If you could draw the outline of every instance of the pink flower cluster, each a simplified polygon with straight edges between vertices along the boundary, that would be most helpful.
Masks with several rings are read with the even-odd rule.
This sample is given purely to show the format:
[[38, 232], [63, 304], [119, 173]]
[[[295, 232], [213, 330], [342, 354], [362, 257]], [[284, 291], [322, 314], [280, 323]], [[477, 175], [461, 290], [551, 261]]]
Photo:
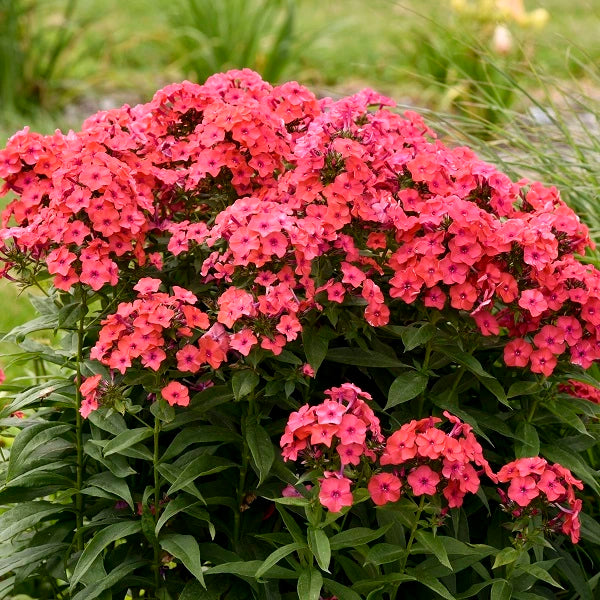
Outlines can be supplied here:
[[570, 395], [576, 398], [585, 399], [597, 404], [600, 404], [600, 389], [597, 388], [589, 384], [574, 380], [569, 380], [569, 381], [558, 386], [559, 391]]
[[[207, 311], [209, 326], [219, 323], [232, 335], [241, 334], [242, 354], [257, 344], [276, 353], [301, 333], [304, 312], [355, 297], [365, 304], [364, 319], [372, 326], [387, 325], [396, 302], [419, 302], [438, 311], [447, 306], [470, 315], [483, 335], [506, 335], [505, 363], [550, 376], [561, 356], [587, 369], [600, 355], [600, 272], [573, 257], [591, 243], [586, 228], [560, 198], [556, 189], [524, 181], [514, 182], [464, 147], [450, 149], [440, 143], [415, 113], [396, 114], [392, 101], [369, 90], [340, 100], [320, 99], [295, 82], [273, 87], [249, 70], [214, 75], [203, 86], [185, 82], [164, 88], [147, 104], [101, 112], [86, 121], [81, 132], [43, 136], [24, 130], [13, 136], [0, 154], [0, 176], [6, 180], [3, 190], [17, 194], [2, 215], [6, 270], [18, 263], [15, 254], [46, 266], [57, 288], [69, 291], [77, 282], [99, 291], [104, 285], [117, 285], [121, 272], [144, 265], [158, 269], [174, 256], [188, 254], [200, 265], [199, 283], [213, 285], [216, 304]], [[326, 259], [330, 263], [326, 272], [314, 267]], [[113, 368], [128, 368], [116, 355]]]
[[[204, 332], [209, 328], [209, 316], [193, 305], [198, 301], [196, 296], [184, 288], [173, 286], [172, 295], [158, 291], [162, 280], [151, 278], [142, 278], [133, 288], [138, 292], [138, 299], [129, 303], [120, 303], [116, 312], [103, 319], [98, 341], [90, 352], [92, 358], [123, 374], [130, 367], [135, 359], [139, 359], [143, 367], [158, 371], [167, 357], [167, 352], [175, 352], [179, 371], [196, 373], [204, 362], [217, 368], [224, 359], [227, 347], [223, 348], [218, 334], [206, 331], [196, 345], [186, 342], [198, 331]], [[180, 340], [184, 341], [179, 351]]]
[[400, 477], [405, 477], [413, 495], [435, 495], [441, 482], [443, 486], [442, 493], [450, 508], [462, 506], [466, 493], [476, 493], [480, 486], [480, 475], [484, 473], [495, 482], [495, 476], [483, 454], [482, 447], [476, 439], [470, 426], [448, 412], [443, 413], [452, 426], [448, 434], [437, 426], [442, 423], [442, 419], [435, 417], [409, 421], [389, 436], [380, 459], [381, 466], [389, 465], [400, 466], [399, 473], [384, 473], [374, 476], [369, 483], [372, 500], [377, 504], [383, 504], [395, 500], [396, 492], [388, 494], [385, 486], [393, 486], [398, 489], [398, 497], [402, 486]]
[[513, 511], [514, 516], [521, 516], [524, 508], [537, 512], [540, 507], [555, 507], [558, 511], [558, 515], [547, 522], [547, 527], [556, 530], [560, 529], [564, 534], [569, 535], [575, 544], [580, 538], [580, 526], [579, 515], [582, 505], [582, 501], [576, 498], [574, 488], [583, 489], [583, 483], [574, 477], [569, 470], [558, 464], [551, 464], [541, 457], [531, 457], [518, 459], [502, 467], [498, 473], [498, 481], [502, 483], [510, 483], [507, 493], [499, 489], [502, 500], [509, 500], [522, 508], [518, 508]]
[[290, 414], [285, 430], [280, 442], [284, 460], [296, 461], [300, 452], [307, 458], [318, 460], [321, 465], [340, 465], [341, 472], [346, 465], [359, 465], [362, 457], [374, 460], [376, 456], [373, 449], [383, 441], [379, 420], [365, 400], [372, 400], [370, 395], [352, 384], [344, 383], [338, 388], [334, 387], [324, 392], [328, 399], [316, 406], [304, 405], [297, 411]]

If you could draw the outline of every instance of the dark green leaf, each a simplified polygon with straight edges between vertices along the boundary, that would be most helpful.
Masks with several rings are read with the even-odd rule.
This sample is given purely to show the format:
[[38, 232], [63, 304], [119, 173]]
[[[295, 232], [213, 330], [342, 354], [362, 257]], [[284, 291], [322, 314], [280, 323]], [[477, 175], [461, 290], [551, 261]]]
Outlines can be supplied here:
[[518, 571], [522, 571], [542, 581], [560, 589], [565, 589], [549, 574], [547, 569], [537, 564], [530, 564], [528, 565], [520, 564], [516, 567]]
[[41, 523], [46, 517], [62, 511], [66, 508], [61, 504], [42, 501], [20, 503], [0, 515], [0, 542], [4, 542], [19, 533], [33, 526]]
[[76, 565], [70, 582], [72, 590], [85, 574], [96, 559], [106, 547], [113, 543], [130, 535], [141, 532], [141, 523], [138, 521], [123, 521], [109, 526], [96, 533], [92, 539], [85, 548]]
[[275, 457], [274, 448], [269, 435], [256, 421], [248, 419], [244, 433], [259, 477], [259, 486], [261, 485], [269, 473]]
[[199, 477], [211, 475], [235, 466], [235, 464], [226, 459], [209, 455], [201, 455], [194, 459], [186, 466], [173, 484], [169, 489], [167, 493], [170, 495], [179, 490], [184, 488], [189, 484]]
[[256, 571], [254, 577], [258, 579], [259, 578], [266, 573], [281, 560], [290, 554], [307, 547], [305, 545], [295, 542], [279, 548], [278, 548], [267, 557]]
[[344, 530], [329, 539], [331, 550], [339, 550], [348, 547], [354, 548], [358, 546], [366, 544], [375, 540], [384, 535], [390, 528], [393, 524], [388, 524], [376, 530], [360, 527]]
[[183, 495], [181, 495], [173, 500], [170, 500], [161, 514], [156, 524], [155, 530], [155, 534], [158, 535], [163, 525], [172, 517], [178, 513], [187, 509], [192, 506], [198, 505], [202, 504], [194, 497], [190, 497]]
[[334, 362], [349, 365], [386, 368], [401, 367], [405, 367], [410, 366], [401, 362], [394, 356], [379, 353], [371, 350], [367, 350], [356, 348], [346, 347], [348, 348], [339, 348], [329, 349], [325, 359]]
[[323, 571], [329, 572], [329, 565], [331, 558], [331, 550], [328, 537], [322, 529], [315, 529], [311, 527], [308, 530], [308, 544], [311, 551], [316, 559], [319, 566]]
[[409, 371], [402, 374], [396, 378], [390, 387], [388, 395], [388, 401], [385, 407], [386, 410], [391, 408], [397, 405], [408, 401], [414, 398], [420, 394], [426, 389], [428, 381], [428, 377], [420, 372], [413, 371]]
[[415, 348], [426, 344], [433, 337], [436, 332], [435, 326], [430, 323], [427, 323], [419, 327], [413, 326], [404, 328], [401, 334], [401, 338], [405, 348], [405, 352], [409, 352]]
[[219, 600], [221, 596], [218, 592], [214, 592], [209, 589], [204, 589], [201, 584], [194, 580], [190, 580], [185, 586], [183, 590], [179, 596], [178, 600]]
[[504, 580], [500, 580], [495, 582], [492, 586], [490, 600], [510, 600], [512, 593], [512, 585], [508, 581]]
[[153, 416], [154, 416], [162, 422], [168, 423], [174, 420], [175, 416], [175, 411], [174, 407], [167, 402], [164, 398], [160, 397], [150, 405], [150, 410]]
[[442, 541], [430, 532], [422, 531], [416, 531], [416, 538], [428, 552], [434, 554], [441, 564], [452, 570], [452, 566], [448, 558], [448, 555]]
[[241, 441], [241, 436], [237, 433], [223, 427], [212, 426], [204, 426], [188, 427], [179, 432], [160, 459], [162, 462], [167, 461], [179, 455], [182, 451], [187, 449], [193, 444], [200, 443], [223, 442], [237, 442]]
[[438, 580], [430, 577], [424, 576], [421, 573], [418, 578], [419, 583], [424, 585], [438, 594], [447, 600], [456, 600], [455, 596], [453, 596], [443, 584]]
[[111, 493], [126, 501], [133, 511], [134, 507], [133, 501], [129, 487], [124, 479], [116, 477], [113, 473], [107, 471], [91, 476], [86, 482], [86, 486], [92, 486]]
[[160, 544], [163, 549], [181, 561], [186, 568], [192, 573], [201, 584], [205, 586], [198, 544], [193, 536], [189, 535], [175, 534], [169, 534], [160, 539]]
[[242, 398], [250, 394], [256, 387], [260, 381], [258, 374], [253, 371], [245, 369], [244, 370], [236, 371], [232, 378], [232, 386], [234, 398], [238, 401]]
[[92, 600], [100, 596], [105, 590], [109, 590], [112, 586], [120, 582], [136, 569], [147, 564], [145, 560], [138, 559], [129, 560], [119, 565], [108, 574], [104, 576], [99, 580], [87, 586], [73, 597], [73, 600]]
[[103, 452], [104, 456], [108, 456], [114, 453], [120, 453], [122, 450], [127, 449], [139, 443], [148, 438], [153, 436], [153, 430], [149, 428], [138, 428], [124, 431], [108, 442], [104, 448]]
[[521, 396], [530, 395], [540, 391], [541, 387], [537, 381], [517, 381], [511, 385], [507, 393], [507, 398], [511, 398]]
[[581, 512], [579, 516], [580, 516], [581, 526], [581, 538], [591, 542], [597, 545], [600, 545], [600, 524], [592, 517], [586, 513]]
[[11, 554], [8, 558], [0, 559], [0, 578], [11, 571], [16, 570], [27, 565], [32, 564], [45, 559], [49, 557], [58, 555], [68, 547], [68, 544], [56, 543], [45, 544], [45, 545], [29, 547]]
[[297, 586], [298, 598], [304, 600], [319, 600], [323, 582], [322, 574], [317, 569], [311, 568], [306, 568], [300, 574]]
[[597, 473], [583, 460], [579, 454], [566, 449], [561, 448], [556, 445], [551, 446], [544, 446], [542, 449], [542, 455], [551, 461], [556, 462], [567, 468], [571, 471], [594, 489], [595, 493], [600, 495], [600, 487], [598, 484]]
[[365, 558], [365, 563], [371, 563], [377, 565], [387, 564], [400, 559], [406, 555], [406, 549], [398, 545], [385, 543], [379, 543], [372, 547], [368, 552]]
[[517, 428], [515, 442], [515, 452], [517, 458], [532, 457], [539, 455], [540, 447], [540, 443], [537, 431], [535, 427], [526, 421], [521, 421]]
[[43, 422], [26, 428], [19, 433], [12, 444], [7, 473], [7, 480], [15, 479], [16, 475], [26, 470], [31, 471], [28, 467], [28, 459], [39, 449], [45, 453], [48, 443], [54, 440], [64, 433], [71, 430], [72, 426], [68, 424], [53, 422]]
[[62, 379], [54, 379], [28, 389], [16, 395], [13, 401], [2, 408], [0, 412], [0, 416], [5, 417], [16, 411], [29, 407], [39, 402], [49, 402], [57, 392], [67, 393], [74, 390], [73, 382]]
[[324, 360], [327, 353], [330, 341], [335, 334], [329, 327], [323, 327], [318, 330], [310, 327], [304, 327], [302, 335], [303, 346], [306, 356], [308, 362], [316, 373]]
[[[242, 577], [256, 577], [257, 570], [264, 564], [263, 561], [253, 560], [255, 561], [237, 561], [220, 564], [205, 571], [205, 575], [210, 575], [233, 574]], [[294, 578], [297, 574], [290, 569], [274, 566], [269, 569], [265, 574], [267, 578], [284, 579]]]
[[499, 568], [501, 566], [515, 562], [519, 557], [521, 553], [516, 549], [511, 547], [507, 547], [503, 549], [496, 555], [492, 568], [493, 569]]
[[328, 578], [324, 578], [323, 584], [326, 589], [334, 595], [337, 596], [338, 600], [361, 600], [361, 597], [354, 591], [346, 586]]

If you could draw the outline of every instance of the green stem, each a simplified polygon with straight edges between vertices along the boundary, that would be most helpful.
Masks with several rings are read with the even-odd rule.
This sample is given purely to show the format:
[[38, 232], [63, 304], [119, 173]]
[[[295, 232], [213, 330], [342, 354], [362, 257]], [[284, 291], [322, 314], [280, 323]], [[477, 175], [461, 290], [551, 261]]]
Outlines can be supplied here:
[[242, 452], [242, 463], [240, 473], [239, 484], [237, 492], [237, 504], [234, 516], [234, 546], [237, 550], [240, 541], [241, 531], [241, 509], [245, 495], [246, 480], [249, 463], [249, 447], [247, 442], [245, 433], [246, 429], [246, 422], [249, 412], [253, 407], [251, 404], [248, 409], [242, 409], [242, 413], [241, 430], [243, 443]]
[[400, 574], [405, 572], [407, 560], [414, 541], [420, 518], [424, 508], [425, 502], [425, 495], [422, 495], [420, 501], [415, 517], [415, 520], [411, 529], [410, 535], [406, 547], [406, 551], [401, 560]]
[[530, 423], [532, 422], [535, 411], [539, 403], [540, 399], [540, 398], [536, 396], [531, 403], [529, 413], [527, 418], [527, 422]]
[[75, 392], [76, 400], [76, 493], [75, 501], [76, 515], [76, 533], [77, 547], [79, 551], [83, 551], [83, 537], [81, 532], [83, 527], [83, 495], [81, 491], [83, 487], [84, 463], [83, 450], [83, 420], [80, 411], [82, 399], [80, 389], [82, 382], [81, 366], [83, 361], [83, 349], [85, 332], [84, 327], [87, 297], [84, 289], [80, 286], [82, 312], [79, 320], [78, 329], [77, 357], [76, 366], [76, 388]]
[[[154, 419], [153, 444], [153, 467], [154, 489], [154, 508], [155, 526], [159, 518], [160, 506], [160, 486], [158, 466], [160, 457], [159, 446], [160, 422], [156, 416]], [[160, 574], [160, 547], [156, 539], [154, 542], [154, 558], [153, 562], [154, 580], [155, 594], [158, 598], [158, 591], [161, 587]]]

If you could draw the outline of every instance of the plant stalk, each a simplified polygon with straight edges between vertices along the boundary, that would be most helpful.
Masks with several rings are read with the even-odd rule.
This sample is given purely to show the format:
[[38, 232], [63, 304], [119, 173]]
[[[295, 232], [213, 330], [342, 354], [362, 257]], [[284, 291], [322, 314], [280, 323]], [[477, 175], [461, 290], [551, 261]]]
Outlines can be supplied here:
[[400, 573], [404, 573], [405, 571], [407, 560], [414, 541], [420, 518], [424, 508], [425, 502], [425, 495], [422, 495], [420, 501], [415, 517], [415, 520], [410, 533], [406, 548], [406, 551], [401, 560]]
[[[158, 521], [160, 509], [160, 484], [158, 467], [160, 455], [159, 448], [160, 420], [155, 415], [154, 419], [153, 442], [153, 469], [154, 491], [153, 495], [154, 499], [154, 518], [155, 526]], [[156, 538], [153, 545], [154, 558], [153, 563], [154, 578], [155, 596], [158, 597], [158, 591], [161, 587], [160, 574], [160, 547]]]
[[84, 323], [85, 325], [86, 305], [87, 298], [84, 288], [80, 287], [82, 313], [78, 325], [77, 349], [76, 372], [76, 389], [75, 393], [76, 403], [76, 493], [75, 501], [76, 515], [76, 531], [77, 549], [83, 552], [83, 537], [81, 531], [83, 527], [83, 495], [81, 491], [83, 487], [84, 464], [83, 449], [83, 421], [80, 410], [82, 398], [80, 388], [82, 381], [81, 367], [83, 360], [83, 347], [85, 334]]

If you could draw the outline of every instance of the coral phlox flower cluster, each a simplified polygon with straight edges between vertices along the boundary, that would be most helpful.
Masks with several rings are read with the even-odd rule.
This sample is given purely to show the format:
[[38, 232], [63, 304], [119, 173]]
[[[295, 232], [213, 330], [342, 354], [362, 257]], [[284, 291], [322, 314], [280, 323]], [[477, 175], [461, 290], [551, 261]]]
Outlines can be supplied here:
[[344, 383], [338, 388], [334, 387], [325, 392], [327, 399], [317, 406], [303, 405], [298, 411], [291, 413], [280, 443], [284, 460], [298, 460], [299, 455], [307, 462], [318, 464], [324, 471], [324, 476], [320, 483], [319, 497], [322, 504], [334, 512], [339, 512], [343, 507], [352, 505], [353, 499], [350, 488], [352, 481], [343, 474], [347, 465], [358, 466], [363, 458], [373, 462], [376, 458], [375, 449], [383, 442], [379, 420], [366, 402], [372, 399], [370, 395], [349, 383]]
[[537, 512], [540, 507], [554, 507], [559, 513], [547, 522], [547, 527], [556, 530], [560, 529], [564, 534], [569, 535], [575, 544], [580, 538], [580, 524], [579, 515], [582, 505], [582, 501], [576, 498], [574, 488], [583, 489], [583, 483], [574, 477], [568, 469], [558, 464], [552, 464], [540, 457], [527, 457], [518, 459], [502, 467], [498, 473], [498, 481], [502, 483], [510, 483], [508, 491], [499, 490], [502, 499], [506, 501], [511, 500], [513, 504], [515, 516], [521, 516], [523, 509], [529, 509]]
[[[451, 149], [440, 143], [415, 112], [395, 113], [392, 101], [369, 90], [336, 101], [317, 98], [294, 81], [274, 88], [248, 69], [214, 75], [203, 86], [185, 82], [160, 89], [150, 103], [101, 112], [86, 121], [81, 132], [44, 136], [24, 130], [12, 137], [0, 155], [0, 176], [7, 181], [3, 189], [18, 194], [2, 215], [7, 269], [13, 264], [15, 252], [37, 262], [44, 262], [58, 289], [69, 290], [78, 282], [95, 290], [118, 283], [120, 271], [147, 264], [158, 269], [171, 257], [190, 252], [201, 265], [198, 282], [215, 285], [218, 323], [237, 333], [241, 321], [254, 320], [244, 343], [254, 335], [262, 347], [277, 353], [301, 333], [303, 311], [354, 298], [352, 304], [365, 304], [364, 319], [374, 327], [388, 324], [394, 304], [420, 302], [433, 309], [450, 308], [470, 316], [483, 335], [506, 335], [505, 363], [550, 376], [561, 356], [587, 369], [600, 355], [600, 271], [575, 259], [591, 242], [586, 228], [560, 198], [557, 189], [523, 181], [515, 182], [464, 147]], [[276, 323], [262, 332], [263, 317]], [[330, 263], [327, 269], [314, 268], [323, 261]]]
[[[399, 499], [403, 487], [411, 492], [415, 496], [436, 494], [440, 489], [450, 508], [461, 507], [466, 493], [476, 493], [480, 486], [480, 476], [484, 473], [495, 482], [495, 476], [483, 454], [482, 447], [476, 439], [470, 426], [448, 412], [443, 413], [451, 425], [451, 431], [446, 433], [438, 427], [443, 421], [437, 417], [431, 417], [406, 423], [388, 437], [380, 462], [381, 466], [392, 465], [402, 467], [393, 473], [381, 473], [373, 476], [369, 482], [368, 487], [374, 503], [380, 505]], [[402, 482], [405, 476], [406, 484]]]
[[560, 384], [558, 387], [559, 391], [570, 395], [576, 398], [584, 399], [600, 405], [600, 389], [589, 384], [574, 380], [570, 380], [565, 383]]
[[[178, 370], [194, 374], [206, 363], [217, 368], [225, 358], [227, 340], [214, 331], [209, 331], [209, 316], [196, 307], [197, 297], [186, 289], [174, 285], [172, 294], [157, 291], [162, 281], [152, 278], [143, 278], [133, 287], [138, 293], [138, 298], [132, 302], [119, 304], [116, 312], [103, 319], [98, 341], [90, 352], [92, 358], [123, 374], [137, 358], [143, 367], [158, 371], [170, 352], [176, 355]], [[198, 331], [203, 334], [194, 345], [190, 340]]]

